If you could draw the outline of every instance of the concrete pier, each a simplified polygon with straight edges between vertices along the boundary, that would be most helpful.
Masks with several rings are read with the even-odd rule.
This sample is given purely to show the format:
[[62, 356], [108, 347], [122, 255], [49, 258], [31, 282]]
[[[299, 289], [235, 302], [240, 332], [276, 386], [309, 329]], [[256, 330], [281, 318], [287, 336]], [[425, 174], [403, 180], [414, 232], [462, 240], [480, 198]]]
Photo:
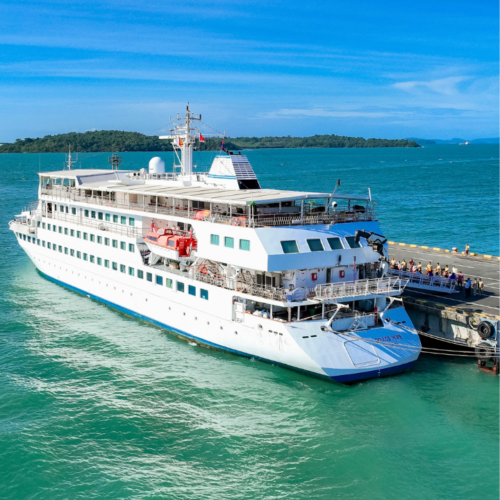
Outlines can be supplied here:
[[[496, 257], [466, 256], [441, 250], [391, 242], [389, 246], [390, 259], [407, 262], [412, 258], [416, 263], [421, 262], [424, 270], [430, 260], [434, 269], [438, 262], [443, 270], [447, 264], [450, 269], [454, 266], [473, 282], [475, 278], [482, 279], [485, 285], [483, 295], [472, 295], [466, 299], [464, 290], [459, 293], [447, 294], [429, 290], [419, 290], [406, 288], [402, 296], [405, 306], [417, 330], [422, 333], [421, 337], [423, 345], [434, 345], [436, 340], [442, 339], [450, 347], [475, 349], [482, 340], [474, 327], [486, 318], [500, 326], [500, 263]], [[486, 361], [479, 360], [478, 367], [499, 374], [499, 360], [495, 359], [493, 368], [488, 370]]]

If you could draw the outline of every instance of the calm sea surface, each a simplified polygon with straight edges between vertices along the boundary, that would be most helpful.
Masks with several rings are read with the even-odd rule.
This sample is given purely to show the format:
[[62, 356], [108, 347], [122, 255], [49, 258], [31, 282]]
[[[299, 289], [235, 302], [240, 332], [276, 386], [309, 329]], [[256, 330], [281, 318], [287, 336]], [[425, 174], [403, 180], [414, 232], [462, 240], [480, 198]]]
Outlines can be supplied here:
[[[0, 499], [120, 499], [124, 498], [211, 499], [497, 499], [499, 494], [499, 378], [478, 371], [474, 360], [421, 356], [414, 369], [403, 375], [343, 387], [277, 367], [188, 344], [158, 328], [131, 318], [50, 282], [39, 275], [7, 229], [7, 222], [29, 202], [37, 199], [37, 170], [60, 169], [65, 155], [57, 154], [0, 155]], [[470, 245], [472, 251], [499, 255], [499, 196], [498, 145], [434, 146], [418, 149], [272, 150], [247, 152], [263, 187], [331, 191], [339, 177], [342, 181], [340, 193], [365, 193], [370, 186], [382, 228], [389, 239], [446, 248]], [[146, 167], [152, 153], [123, 153], [123, 168]], [[81, 154], [82, 167], [106, 167], [108, 154]], [[199, 171], [208, 169], [213, 153], [196, 153]], [[172, 154], [161, 153], [168, 165]]]

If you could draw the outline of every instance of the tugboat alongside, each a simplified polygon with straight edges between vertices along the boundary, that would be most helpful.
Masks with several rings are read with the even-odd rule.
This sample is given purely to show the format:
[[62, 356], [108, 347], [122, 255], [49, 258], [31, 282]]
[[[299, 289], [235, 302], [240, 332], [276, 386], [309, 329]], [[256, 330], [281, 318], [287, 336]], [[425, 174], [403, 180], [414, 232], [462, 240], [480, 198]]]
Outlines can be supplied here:
[[163, 160], [153, 157], [148, 171], [71, 169], [40, 173], [39, 199], [9, 224], [19, 243], [36, 266], [47, 278], [139, 318], [147, 320], [196, 342], [344, 383], [393, 374], [410, 368], [420, 354], [420, 341], [398, 295], [404, 290], [405, 280], [388, 275], [388, 248], [377, 221], [371, 196], [262, 189], [246, 156], [223, 151], [216, 156], [208, 174], [194, 173], [192, 151], [201, 134], [192, 122], [201, 119], [187, 108], [185, 117], [179, 118], [169, 136], [160, 137], [172, 141], [178, 163], [173, 173], [166, 173]]

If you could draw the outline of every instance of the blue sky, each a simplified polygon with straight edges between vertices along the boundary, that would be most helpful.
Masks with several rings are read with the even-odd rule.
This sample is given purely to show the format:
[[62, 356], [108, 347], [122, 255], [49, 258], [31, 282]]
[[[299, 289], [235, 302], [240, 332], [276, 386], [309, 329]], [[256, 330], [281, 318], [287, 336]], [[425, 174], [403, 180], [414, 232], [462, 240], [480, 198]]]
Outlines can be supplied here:
[[155, 0], [63, 1], [59, 0], [27, 1], [0, 0], [0, 141], [74, 131], [117, 129], [152, 133], [168, 123], [168, 117], [183, 109], [188, 100], [193, 110], [202, 113], [204, 122], [233, 136], [340, 134], [353, 136], [399, 138], [498, 137], [498, 38], [498, 2], [494, 1], [341, 1], [227, 1], [207, 2]]

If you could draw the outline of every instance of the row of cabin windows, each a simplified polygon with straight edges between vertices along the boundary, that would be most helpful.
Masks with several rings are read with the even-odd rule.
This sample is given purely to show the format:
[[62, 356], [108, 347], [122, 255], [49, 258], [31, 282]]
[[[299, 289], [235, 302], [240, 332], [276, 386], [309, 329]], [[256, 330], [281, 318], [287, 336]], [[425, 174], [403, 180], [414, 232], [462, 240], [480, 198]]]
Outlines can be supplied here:
[[[240, 239], [239, 242], [239, 249], [241, 250], [250, 251], [250, 240]], [[234, 238], [230, 237], [224, 237], [224, 246], [227, 248], [234, 248]], [[211, 234], [211, 239], [210, 241], [212, 245], [220, 245], [220, 239], [219, 235]]]
[[[127, 225], [127, 219], [129, 226], [135, 226], [135, 219], [132, 217], [121, 216], [85, 209], [84, 214], [85, 217], [100, 220], [104, 220], [108, 222], [112, 222], [118, 224]], [[68, 206], [59, 205], [59, 210], [61, 212], [68, 213], [69, 209]], [[71, 211], [73, 215], [77, 215], [77, 209], [72, 206]], [[58, 206], [56, 203], [54, 206], [54, 210], [57, 212]]]
[[[283, 253], [287, 254], [294, 253], [300, 253], [299, 247], [296, 240], [280, 241], [282, 247]], [[326, 251], [322, 239], [316, 238], [314, 239], [305, 239], [311, 252]], [[346, 248], [343, 244], [341, 238], [337, 237], [331, 237], [326, 239], [331, 250], [341, 250]], [[355, 241], [355, 236], [346, 236], [345, 239], [350, 249], [361, 248], [360, 243]]]
[[129, 252], [135, 252], [135, 245], [131, 243], [127, 244], [126, 242], [120, 241], [97, 235], [97, 236], [91, 233], [84, 232], [77, 230], [65, 228], [48, 223], [42, 223], [42, 229], [47, 229], [50, 231], [57, 232], [74, 237], [81, 238], [92, 242], [96, 242], [108, 246], [112, 245], [113, 248], [119, 248], [122, 250], [127, 250], [127, 247]]
[[[153, 274], [149, 272], [144, 273], [143, 270], [138, 269], [136, 275], [136, 269], [132, 267], [121, 264], [97, 257], [93, 255], [65, 247], [29, 236], [17, 233], [18, 238], [22, 239], [31, 243], [40, 245], [49, 249], [92, 263], [109, 268], [115, 271], [119, 271], [132, 277], [137, 276], [138, 279], [146, 279], [146, 281], [153, 283]], [[174, 280], [165, 277], [156, 274], [154, 282], [158, 285], [163, 286], [164, 279], [167, 288], [174, 289]], [[175, 281], [175, 288], [178, 292], [185, 293], [185, 284], [180, 281]], [[200, 288], [199, 295], [200, 299], [208, 300], [209, 296], [207, 290]], [[188, 285], [188, 294], [197, 297], [197, 292], [196, 287], [192, 285]]]

